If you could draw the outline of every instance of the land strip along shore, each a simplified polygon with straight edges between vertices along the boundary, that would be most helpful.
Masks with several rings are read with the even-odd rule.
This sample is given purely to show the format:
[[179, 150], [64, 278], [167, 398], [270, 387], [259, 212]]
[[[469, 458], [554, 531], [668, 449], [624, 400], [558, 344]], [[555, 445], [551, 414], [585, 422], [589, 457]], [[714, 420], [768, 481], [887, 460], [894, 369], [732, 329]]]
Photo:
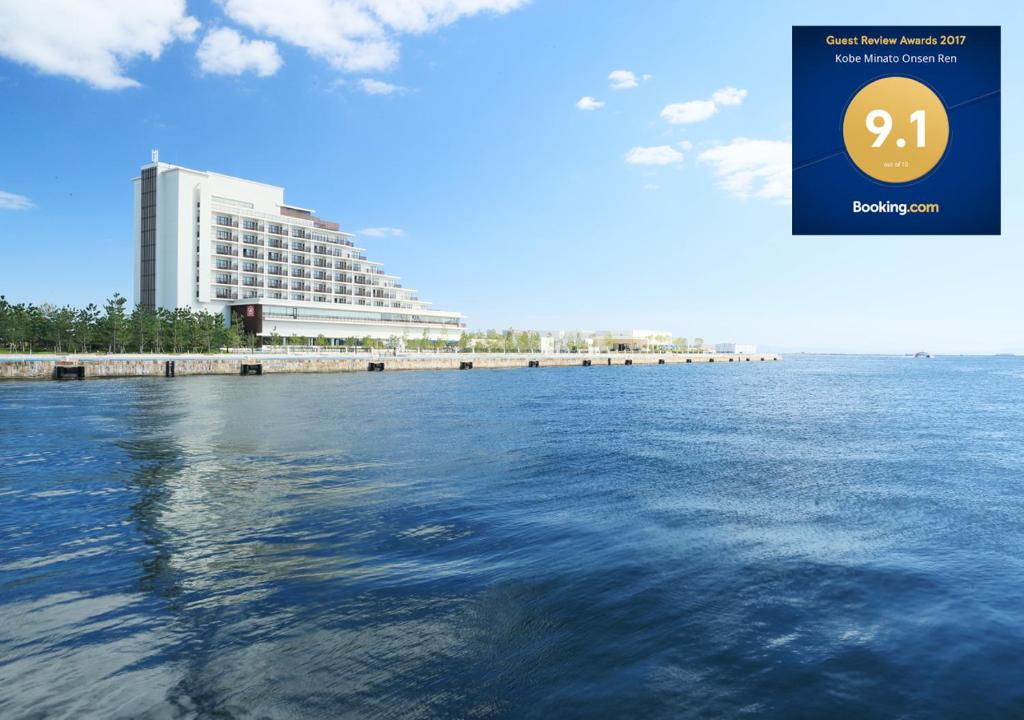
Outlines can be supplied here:
[[365, 372], [383, 365], [383, 371], [423, 370], [495, 369], [569, 367], [621, 365], [694, 364], [778, 361], [782, 356], [772, 353], [738, 354], [615, 353], [563, 353], [553, 354], [531, 353], [394, 353], [382, 352], [352, 354], [330, 353], [289, 354], [268, 352], [236, 353], [217, 355], [177, 354], [150, 354], [0, 355], [0, 379], [53, 379], [60, 375], [76, 375], [70, 369], [81, 368], [83, 378], [166, 377], [172, 362], [174, 377], [193, 375], [241, 375], [246, 365], [249, 373], [255, 373], [258, 365], [260, 374], [299, 373]]

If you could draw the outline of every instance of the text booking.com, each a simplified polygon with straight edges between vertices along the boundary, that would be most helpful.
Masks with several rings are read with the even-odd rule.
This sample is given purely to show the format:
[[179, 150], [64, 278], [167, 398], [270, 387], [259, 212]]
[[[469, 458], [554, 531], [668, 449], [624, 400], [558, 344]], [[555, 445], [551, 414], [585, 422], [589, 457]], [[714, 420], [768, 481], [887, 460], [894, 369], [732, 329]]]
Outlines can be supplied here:
[[903, 216], [909, 214], [932, 213], [940, 213], [940, 203], [897, 203], [889, 201], [866, 203], [855, 199], [852, 204], [852, 212], [857, 213], [886, 214], [897, 214]]

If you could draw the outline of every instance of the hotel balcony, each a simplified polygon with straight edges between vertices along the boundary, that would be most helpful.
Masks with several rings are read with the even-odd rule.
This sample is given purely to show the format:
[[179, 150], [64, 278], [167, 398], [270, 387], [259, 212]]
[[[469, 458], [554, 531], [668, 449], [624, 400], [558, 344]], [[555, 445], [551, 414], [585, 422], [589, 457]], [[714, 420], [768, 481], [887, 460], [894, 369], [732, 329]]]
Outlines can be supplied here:
[[256, 259], [263, 259], [264, 255], [263, 253], [253, 249], [248, 248], [244, 248], [242, 253], [243, 257], [247, 258]]
[[287, 283], [281, 280], [275, 279], [271, 279], [267, 281], [267, 287], [275, 289], [287, 289]]
[[238, 221], [228, 216], [217, 216], [215, 219], [215, 223], [220, 226], [231, 227], [237, 228], [239, 225]]
[[237, 284], [237, 276], [222, 274], [219, 273], [215, 275], [215, 283], [220, 284], [234, 285]]
[[277, 267], [271, 267], [266, 271], [271, 275], [286, 276], [287, 272], [283, 268]]
[[223, 270], [229, 270], [238, 271], [238, 264], [230, 261], [218, 259], [215, 265], [216, 269]]
[[238, 256], [238, 251], [230, 246], [222, 245], [216, 245], [215, 250], [216, 254], [222, 255], [233, 256]]
[[263, 287], [264, 283], [260, 280], [256, 278], [252, 278], [244, 277], [242, 285], [246, 287]]

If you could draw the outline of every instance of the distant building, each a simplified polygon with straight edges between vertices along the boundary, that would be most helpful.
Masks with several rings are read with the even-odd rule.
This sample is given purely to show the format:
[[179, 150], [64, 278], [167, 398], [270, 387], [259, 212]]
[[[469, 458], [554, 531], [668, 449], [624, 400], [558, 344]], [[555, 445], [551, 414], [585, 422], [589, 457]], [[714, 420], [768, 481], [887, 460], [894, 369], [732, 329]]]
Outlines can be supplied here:
[[541, 352], [605, 352], [652, 351], [672, 347], [672, 334], [667, 331], [633, 329], [635, 330], [566, 330], [546, 331], [540, 332]]
[[135, 302], [147, 308], [207, 310], [243, 323], [246, 331], [262, 339], [273, 335], [312, 338], [323, 334], [333, 345], [343, 338], [422, 338], [457, 341], [465, 328], [462, 313], [436, 310], [399, 282], [399, 277], [385, 272], [379, 262], [371, 261], [338, 224], [317, 217], [313, 211], [284, 203], [284, 188], [258, 182], [159, 162], [154, 150], [152, 162], [142, 167], [140, 176], [134, 179]]
[[671, 347], [673, 342], [671, 332], [662, 330], [635, 330], [625, 331], [607, 331], [599, 336], [604, 343], [613, 351], [652, 351]]
[[754, 354], [758, 351], [756, 345], [752, 344], [730, 343], [718, 343], [714, 345], [716, 353], [731, 354]]

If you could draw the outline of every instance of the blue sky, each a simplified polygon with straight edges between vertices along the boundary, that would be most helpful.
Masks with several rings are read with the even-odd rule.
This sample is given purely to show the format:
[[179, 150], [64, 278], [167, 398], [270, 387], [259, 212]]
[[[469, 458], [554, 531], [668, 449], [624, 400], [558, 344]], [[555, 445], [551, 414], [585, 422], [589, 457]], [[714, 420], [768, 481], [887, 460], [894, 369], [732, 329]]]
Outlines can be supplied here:
[[[402, 235], [360, 236], [360, 244], [438, 308], [462, 310], [473, 328], [663, 327], [685, 337], [753, 342], [777, 350], [889, 352], [1024, 352], [1021, 139], [1008, 118], [1020, 117], [1021, 11], [1015, 2], [864, 2], [834, 7], [821, 3], [624, 3], [577, 0], [334, 0], [334, 14], [322, 14], [332, 0], [279, 3], [255, 0], [125, 3], [112, 20], [69, 0], [0, 4], [0, 244], [0, 292], [15, 301], [86, 304], [118, 291], [131, 296], [131, 179], [156, 147], [165, 161], [284, 185], [288, 202], [312, 208], [348, 229], [399, 228]], [[1003, 31], [1003, 235], [999, 237], [794, 237], [779, 175], [778, 152], [790, 140], [790, 27], [794, 24], [1000, 24]], [[762, 143], [748, 148], [764, 175], [745, 188], [743, 178], [723, 172], [739, 137]], [[693, 114], [711, 114], [701, 122], [670, 123]]]

